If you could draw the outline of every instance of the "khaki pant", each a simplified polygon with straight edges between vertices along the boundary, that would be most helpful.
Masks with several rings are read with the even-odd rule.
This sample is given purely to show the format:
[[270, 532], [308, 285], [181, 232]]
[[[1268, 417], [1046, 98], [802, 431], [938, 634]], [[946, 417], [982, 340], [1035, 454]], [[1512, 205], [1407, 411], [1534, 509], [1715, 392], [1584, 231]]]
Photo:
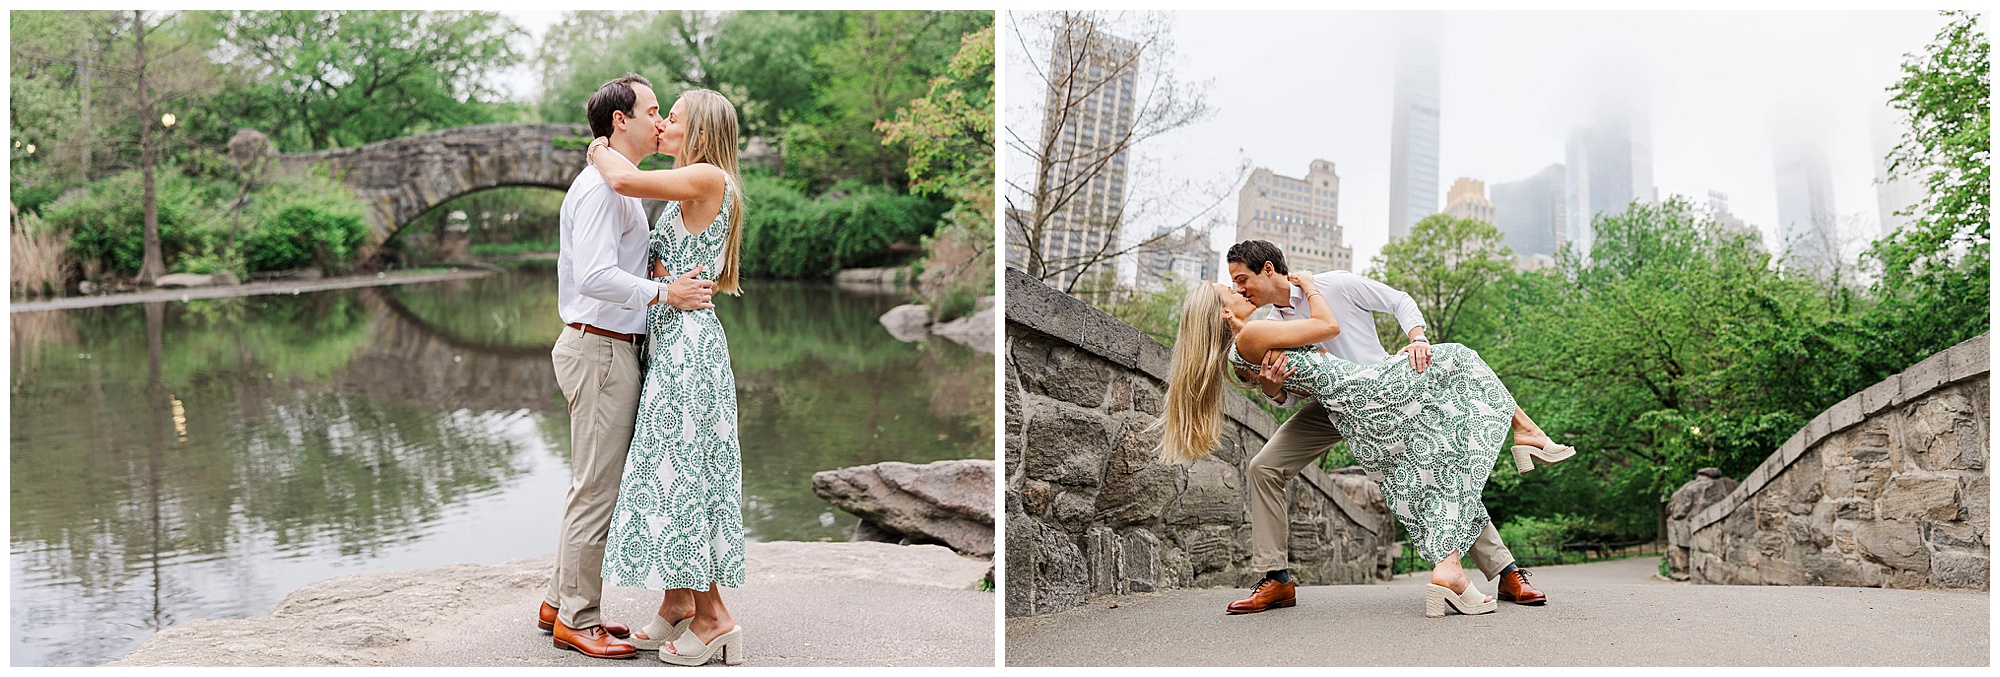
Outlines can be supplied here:
[[[1252, 570], [1268, 571], [1288, 568], [1289, 519], [1285, 490], [1287, 482], [1342, 439], [1326, 409], [1316, 400], [1307, 400], [1269, 439], [1260, 451], [1251, 459], [1249, 471], [1252, 511]], [[1469, 553], [1482, 573], [1491, 580], [1515, 560], [1490, 522], [1471, 548]]]
[[637, 349], [633, 344], [565, 327], [551, 353], [556, 379], [568, 403], [571, 422], [572, 481], [566, 495], [555, 566], [545, 601], [559, 609], [560, 622], [572, 630], [600, 625], [601, 571], [608, 530], [633, 432], [641, 384]]

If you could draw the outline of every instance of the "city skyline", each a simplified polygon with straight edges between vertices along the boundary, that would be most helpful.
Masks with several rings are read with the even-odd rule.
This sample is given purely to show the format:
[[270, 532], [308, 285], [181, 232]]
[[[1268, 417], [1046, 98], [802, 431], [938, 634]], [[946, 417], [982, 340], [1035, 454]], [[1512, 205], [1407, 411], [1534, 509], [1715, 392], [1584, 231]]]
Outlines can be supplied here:
[[[1651, 125], [1653, 184], [1660, 199], [1679, 195], [1700, 206], [1711, 189], [1730, 194], [1735, 215], [1775, 243], [1778, 199], [1769, 120], [1802, 104], [1822, 116], [1837, 214], [1876, 213], [1876, 154], [1869, 127], [1871, 110], [1884, 106], [1905, 54], [1919, 52], [1946, 20], [1929, 11], [1803, 14], [1778, 12], [1708, 13], [1561, 13], [1446, 12], [1442, 18], [1440, 178], [1470, 177], [1492, 186], [1523, 181], [1565, 159], [1567, 135], [1589, 120], [1589, 103], [1605, 97], [1643, 99]], [[1212, 179], [1242, 165], [1296, 168], [1320, 157], [1341, 166], [1342, 196], [1339, 217], [1356, 269], [1364, 269], [1388, 238], [1395, 41], [1402, 13], [1313, 12], [1240, 14], [1177, 13], [1178, 73], [1185, 80], [1213, 79], [1208, 97], [1218, 112], [1209, 119], [1164, 135], [1139, 151], [1178, 179]], [[1211, 237], [1218, 252], [1234, 241], [1232, 228], [1221, 227]], [[1010, 90], [1021, 80], [1011, 71], [1002, 75]], [[1236, 210], [1232, 200], [1216, 207], [1224, 216]]]

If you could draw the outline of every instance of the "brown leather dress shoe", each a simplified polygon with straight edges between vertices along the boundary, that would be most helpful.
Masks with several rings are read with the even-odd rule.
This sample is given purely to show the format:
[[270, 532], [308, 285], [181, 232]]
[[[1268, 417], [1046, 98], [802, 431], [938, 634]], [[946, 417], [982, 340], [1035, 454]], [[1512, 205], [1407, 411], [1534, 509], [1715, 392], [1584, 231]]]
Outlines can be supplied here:
[[639, 654], [636, 646], [624, 640], [609, 635], [602, 626], [594, 626], [578, 630], [572, 630], [558, 620], [553, 631], [553, 645], [558, 648], [573, 650], [593, 658], [620, 659], [634, 658]]
[[1528, 570], [1517, 568], [1499, 577], [1497, 596], [1498, 600], [1509, 600], [1521, 605], [1540, 605], [1546, 602], [1546, 595], [1528, 583]]
[[[537, 627], [544, 632], [552, 632], [559, 616], [557, 608], [545, 602], [539, 608]], [[630, 630], [628, 626], [620, 623], [605, 621], [600, 624], [612, 636], [623, 639], [630, 636]]]
[[1253, 591], [1252, 595], [1248, 598], [1231, 602], [1227, 608], [1228, 614], [1245, 614], [1256, 613], [1276, 608], [1295, 607], [1295, 583], [1281, 582], [1268, 578], [1261, 581]]

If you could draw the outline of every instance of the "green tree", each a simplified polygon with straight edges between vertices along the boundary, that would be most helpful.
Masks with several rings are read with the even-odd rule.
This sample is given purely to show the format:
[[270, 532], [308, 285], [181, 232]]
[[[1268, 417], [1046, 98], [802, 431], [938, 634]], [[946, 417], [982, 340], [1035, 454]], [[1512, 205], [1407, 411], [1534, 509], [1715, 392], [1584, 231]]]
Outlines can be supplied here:
[[1773, 269], [1767, 256], [1744, 237], [1721, 233], [1682, 198], [1659, 204], [1635, 204], [1619, 216], [1597, 218], [1593, 253], [1587, 262], [1565, 248], [1555, 270], [1512, 276], [1496, 290], [1504, 320], [1495, 325], [1496, 347], [1482, 351], [1527, 412], [1555, 437], [1588, 450], [1574, 460], [1527, 478], [1498, 471], [1488, 497], [1500, 517], [1580, 512], [1601, 522], [1596, 530], [1629, 535], [1653, 535], [1665, 497], [1701, 467], [1714, 466], [1741, 477], [1818, 412], [1861, 387], [1852, 370], [1851, 299], [1825, 293], [1814, 279]]
[[242, 111], [246, 120], [262, 124], [281, 149], [292, 151], [354, 146], [429, 130], [490, 122], [498, 115], [492, 103], [502, 98], [493, 76], [521, 60], [512, 42], [525, 36], [525, 31], [497, 12], [461, 11], [398, 11], [288, 10], [231, 12], [218, 17], [218, 27], [230, 48], [227, 59], [252, 77], [254, 84], [222, 103]]
[[897, 111], [896, 119], [876, 123], [885, 144], [908, 147], [907, 171], [913, 193], [944, 196], [954, 202], [942, 230], [926, 239], [927, 256], [920, 292], [934, 303], [950, 290], [963, 289], [974, 295], [993, 294], [992, 256], [994, 175], [994, 102], [993, 89], [994, 29], [989, 27], [962, 36], [960, 51], [953, 58], [945, 74], [932, 79], [929, 93]]
[[1902, 78], [1890, 88], [1892, 105], [1907, 115], [1904, 136], [1889, 157], [1894, 177], [1928, 172], [1926, 197], [1912, 209], [1913, 224], [1873, 245], [1868, 257], [1881, 266], [1881, 276], [1873, 291], [1882, 303], [1864, 327], [1871, 347], [1858, 367], [1879, 378], [1990, 328], [1990, 105], [1989, 44], [1978, 26], [1976, 13], [1952, 11], [1949, 22], [1920, 55], [1906, 56]]
[[1509, 274], [1512, 269], [1513, 251], [1501, 244], [1502, 234], [1492, 223], [1444, 214], [1434, 214], [1413, 225], [1408, 236], [1391, 240], [1372, 261], [1370, 275], [1380, 282], [1410, 294], [1417, 302], [1427, 322], [1426, 336], [1435, 342], [1458, 341], [1457, 331], [1468, 304], [1488, 286]]
[[928, 80], [946, 71], [963, 35], [991, 24], [991, 12], [925, 11], [864, 11], [848, 13], [841, 39], [821, 44], [814, 51], [814, 59], [823, 74], [815, 93], [824, 109], [824, 121], [806, 121], [819, 127], [812, 155], [823, 181], [855, 177], [870, 182], [887, 182], [904, 176], [904, 155], [882, 146], [875, 125], [926, 92]]

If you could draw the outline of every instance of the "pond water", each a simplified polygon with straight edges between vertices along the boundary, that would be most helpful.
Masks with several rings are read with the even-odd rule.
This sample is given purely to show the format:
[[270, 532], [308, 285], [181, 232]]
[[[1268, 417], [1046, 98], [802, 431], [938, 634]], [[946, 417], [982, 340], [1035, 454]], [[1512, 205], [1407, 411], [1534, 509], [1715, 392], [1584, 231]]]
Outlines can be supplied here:
[[[487, 564], [552, 553], [568, 474], [569, 419], [548, 356], [559, 327], [552, 265], [531, 262], [508, 274], [472, 280], [307, 294], [11, 314], [11, 558], [12, 665], [92, 666], [120, 658], [162, 628], [191, 619], [262, 616], [292, 590], [328, 576], [466, 562]], [[811, 494], [813, 472], [887, 460], [919, 461], [992, 457], [992, 356], [935, 338], [917, 344], [894, 341], [876, 320], [900, 298], [845, 292], [830, 285], [751, 280], [743, 296], [717, 298], [738, 384], [747, 535], [754, 540], [842, 540], [855, 520]]]

